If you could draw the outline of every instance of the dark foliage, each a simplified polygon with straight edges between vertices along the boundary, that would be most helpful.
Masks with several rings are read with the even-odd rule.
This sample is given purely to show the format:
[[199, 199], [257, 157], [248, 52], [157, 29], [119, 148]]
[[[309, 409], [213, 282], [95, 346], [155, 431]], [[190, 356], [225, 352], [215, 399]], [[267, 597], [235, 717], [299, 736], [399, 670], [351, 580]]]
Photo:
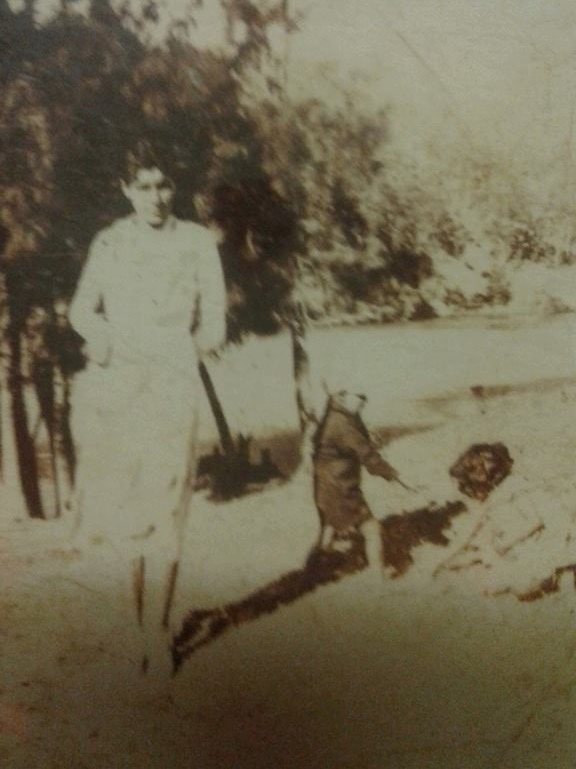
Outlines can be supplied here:
[[354, 249], [362, 249], [364, 243], [364, 239], [367, 234], [369, 229], [368, 224], [365, 218], [362, 214], [356, 202], [351, 196], [347, 194], [345, 182], [341, 178], [337, 178], [331, 191], [331, 204], [333, 209], [334, 219], [338, 224], [344, 236], [347, 245]]
[[389, 259], [388, 265], [388, 274], [400, 282], [414, 288], [418, 288], [424, 279], [430, 277], [433, 273], [431, 258], [425, 253], [409, 250], [404, 248], [400, 248], [395, 250]]
[[[0, 5], [0, 221], [7, 235], [0, 262], [7, 297], [1, 297], [4, 354], [8, 358], [13, 428], [18, 451], [21, 480], [31, 516], [44, 515], [38, 485], [37, 453], [26, 407], [26, 388], [33, 388], [52, 445], [65, 453], [69, 476], [73, 475], [74, 456], [66, 417], [69, 377], [83, 365], [79, 339], [65, 323], [66, 306], [95, 233], [129, 211], [119, 186], [127, 150], [143, 139], [151, 145], [177, 184], [176, 215], [218, 225], [223, 233], [222, 253], [231, 296], [231, 330], [236, 339], [248, 330], [266, 334], [277, 330], [293, 284], [291, 262], [298, 244], [295, 218], [263, 164], [261, 143], [254, 121], [242, 105], [244, 69], [258, 64], [258, 52], [266, 48], [268, 21], [283, 21], [279, 15], [249, 16], [248, 47], [227, 57], [201, 51], [175, 39], [161, 49], [151, 46], [139, 32], [154, 19], [150, 8], [140, 17], [114, 12], [106, 0], [94, 0], [88, 20], [64, 8], [49, 23], [35, 24], [33, 0], [21, 14], [13, 13], [5, 2]], [[227, 3], [227, 12], [233, 17], [238, 2]], [[243, 14], [253, 7], [249, 0], [242, 0]]]
[[[0, 158], [1, 214], [12, 234], [8, 259], [30, 259], [30, 269], [24, 269], [29, 285], [19, 296], [19, 305], [27, 309], [71, 294], [89, 243], [98, 230], [129, 210], [119, 191], [118, 181], [127, 149], [140, 139], [147, 139], [164, 159], [177, 184], [176, 214], [184, 218], [211, 218], [224, 230], [226, 274], [237, 299], [233, 324], [238, 334], [246, 330], [268, 333], [278, 329], [277, 314], [290, 291], [291, 277], [288, 268], [271, 266], [272, 261], [289, 261], [297, 246], [296, 223], [287, 202], [279, 194], [263, 165], [257, 130], [241, 105], [242, 88], [226, 60], [176, 42], [164, 50], [149, 49], [106, 4], [96, 4], [90, 21], [63, 13], [46, 26], [37, 28], [23, 18], [12, 19], [25, 27], [15, 54], [9, 34], [0, 66], [5, 87], [0, 99], [2, 127]], [[249, 19], [255, 35], [250, 52], [266, 33], [263, 19]], [[199, 195], [209, 202], [200, 213], [196, 203]]]

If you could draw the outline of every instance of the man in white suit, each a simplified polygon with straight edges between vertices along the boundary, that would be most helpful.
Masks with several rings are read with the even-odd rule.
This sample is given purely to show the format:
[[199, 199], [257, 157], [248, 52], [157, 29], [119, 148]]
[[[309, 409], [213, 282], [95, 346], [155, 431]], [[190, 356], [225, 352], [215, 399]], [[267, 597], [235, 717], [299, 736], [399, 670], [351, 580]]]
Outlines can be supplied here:
[[[158, 647], [158, 637], [165, 639], [196, 464], [197, 412], [199, 388], [198, 363], [202, 356], [224, 345], [226, 334], [226, 295], [216, 236], [203, 226], [175, 218], [171, 210], [175, 192], [172, 180], [148, 145], [142, 143], [129, 155], [121, 187], [134, 212], [99, 233], [94, 239], [69, 312], [71, 324], [84, 340], [88, 365], [77, 381], [73, 406], [73, 424], [78, 451], [77, 504], [79, 531], [87, 541], [109, 543], [123, 556], [130, 553], [138, 618], [149, 646]], [[145, 653], [143, 669], [150, 665], [150, 653]]]

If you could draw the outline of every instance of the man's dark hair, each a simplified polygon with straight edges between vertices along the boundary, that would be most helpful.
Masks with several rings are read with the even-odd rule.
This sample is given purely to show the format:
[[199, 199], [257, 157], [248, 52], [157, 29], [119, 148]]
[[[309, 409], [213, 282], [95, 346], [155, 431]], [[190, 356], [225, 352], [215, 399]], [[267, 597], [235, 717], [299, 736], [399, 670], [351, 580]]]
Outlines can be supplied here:
[[121, 174], [121, 178], [125, 183], [129, 184], [133, 181], [140, 170], [145, 169], [157, 168], [170, 177], [172, 176], [168, 164], [149, 140], [140, 140], [131, 146], [125, 154], [124, 163]]

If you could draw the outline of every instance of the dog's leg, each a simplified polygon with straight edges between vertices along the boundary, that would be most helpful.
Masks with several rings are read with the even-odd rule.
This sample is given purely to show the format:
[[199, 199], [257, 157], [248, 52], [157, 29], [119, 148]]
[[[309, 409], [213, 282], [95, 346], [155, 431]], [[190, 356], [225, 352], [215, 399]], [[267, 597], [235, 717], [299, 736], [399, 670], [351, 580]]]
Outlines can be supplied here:
[[318, 548], [322, 550], [327, 550], [331, 548], [334, 540], [335, 535], [335, 531], [333, 527], [326, 524], [322, 524], [319, 536], [318, 543]]
[[367, 562], [368, 562], [368, 569], [381, 580], [388, 576], [384, 563], [384, 556], [379, 522], [375, 518], [371, 518], [360, 526], [361, 533], [364, 538]]

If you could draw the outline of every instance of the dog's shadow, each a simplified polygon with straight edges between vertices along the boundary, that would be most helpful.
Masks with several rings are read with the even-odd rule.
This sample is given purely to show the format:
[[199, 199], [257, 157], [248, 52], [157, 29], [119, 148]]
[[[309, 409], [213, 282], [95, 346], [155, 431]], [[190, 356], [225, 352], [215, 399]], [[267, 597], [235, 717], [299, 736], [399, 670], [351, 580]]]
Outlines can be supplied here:
[[[201, 647], [213, 642], [230, 629], [272, 613], [323, 586], [343, 579], [366, 568], [367, 564], [363, 538], [359, 533], [350, 536], [349, 545], [345, 552], [312, 550], [303, 568], [289, 572], [239, 601], [213, 608], [193, 610], [187, 616], [180, 631], [173, 641], [173, 657], [175, 670]], [[384, 557], [384, 563], [392, 572], [393, 577], [401, 577], [414, 562], [412, 550], [425, 542], [444, 547], [449, 541], [444, 532], [450, 527], [453, 518], [467, 510], [464, 502], [456, 501], [440, 506], [433, 504], [410, 512], [388, 517], [380, 522]]]

